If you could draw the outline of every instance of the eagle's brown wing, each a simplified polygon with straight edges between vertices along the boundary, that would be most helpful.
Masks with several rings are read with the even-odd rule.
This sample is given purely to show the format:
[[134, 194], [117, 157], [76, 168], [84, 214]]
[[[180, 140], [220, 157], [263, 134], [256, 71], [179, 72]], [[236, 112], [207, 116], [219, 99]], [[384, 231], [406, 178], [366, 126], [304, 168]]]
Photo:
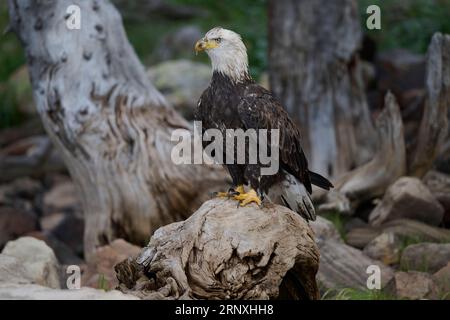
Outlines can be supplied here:
[[[245, 129], [280, 129], [279, 151], [280, 159], [280, 166], [289, 173], [296, 177], [299, 181], [303, 183], [308, 192], [312, 192], [311, 182], [309, 173], [307, 160], [300, 144], [300, 135], [299, 131], [279, 102], [274, 98], [270, 92], [255, 84], [250, 84], [246, 89], [244, 95], [238, 107], [238, 112]], [[270, 144], [270, 139], [268, 139], [268, 144]], [[270, 145], [267, 149], [270, 150]]]

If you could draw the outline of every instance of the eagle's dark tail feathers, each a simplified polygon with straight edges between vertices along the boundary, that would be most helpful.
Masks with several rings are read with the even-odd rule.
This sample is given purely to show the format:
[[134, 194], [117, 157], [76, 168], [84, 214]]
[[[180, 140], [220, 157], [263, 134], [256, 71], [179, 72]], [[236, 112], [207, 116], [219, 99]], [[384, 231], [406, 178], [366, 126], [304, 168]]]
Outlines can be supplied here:
[[328, 190], [333, 187], [332, 183], [327, 179], [319, 174], [311, 171], [309, 171], [309, 175], [310, 177], [311, 183], [321, 188]]

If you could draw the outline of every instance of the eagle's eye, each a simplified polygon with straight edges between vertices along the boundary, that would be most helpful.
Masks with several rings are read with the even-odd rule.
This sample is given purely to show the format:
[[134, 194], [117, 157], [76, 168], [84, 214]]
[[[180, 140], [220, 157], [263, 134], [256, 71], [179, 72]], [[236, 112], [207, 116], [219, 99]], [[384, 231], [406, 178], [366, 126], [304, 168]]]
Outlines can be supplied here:
[[216, 41], [214, 42], [221, 43], [222, 39], [222, 38], [219, 37], [212, 40]]

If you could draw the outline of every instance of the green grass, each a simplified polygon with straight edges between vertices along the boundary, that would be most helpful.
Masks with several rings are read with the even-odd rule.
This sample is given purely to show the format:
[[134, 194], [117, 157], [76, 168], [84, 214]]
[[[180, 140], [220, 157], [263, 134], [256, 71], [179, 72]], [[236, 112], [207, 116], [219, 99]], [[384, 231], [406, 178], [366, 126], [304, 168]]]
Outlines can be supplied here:
[[383, 290], [356, 289], [352, 288], [343, 288], [341, 289], [329, 289], [322, 295], [321, 299], [324, 300], [396, 300], [397, 298], [387, 293]]
[[335, 227], [343, 240], [345, 241], [346, 239], [345, 225], [346, 223], [351, 217], [345, 216], [336, 212], [332, 212], [328, 213], [325, 213], [321, 214], [322, 217], [332, 222]]
[[[449, 243], [450, 239], [443, 239], [440, 241], [429, 241], [420, 236], [401, 236], [401, 242], [399, 250], [399, 256], [401, 257], [403, 253], [404, 250], [409, 246], [415, 244], [423, 243], [427, 242], [440, 243]], [[429, 268], [428, 263], [424, 257], [420, 264], [420, 266], [415, 266], [414, 270], [417, 271], [424, 272], [428, 272]], [[400, 271], [408, 271], [412, 270], [411, 266], [405, 263], [400, 263], [399, 268]]]
[[109, 283], [104, 274], [99, 274], [97, 286], [99, 290], [100, 289], [105, 291], [109, 291], [110, 289], [110, 287]]

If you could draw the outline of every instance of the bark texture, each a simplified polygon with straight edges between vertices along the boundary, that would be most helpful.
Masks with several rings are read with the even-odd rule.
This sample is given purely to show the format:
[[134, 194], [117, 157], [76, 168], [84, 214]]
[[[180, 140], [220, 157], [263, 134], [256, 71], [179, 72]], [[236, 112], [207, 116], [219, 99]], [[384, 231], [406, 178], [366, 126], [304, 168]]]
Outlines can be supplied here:
[[360, 203], [383, 195], [388, 186], [400, 177], [405, 174], [421, 177], [431, 169], [437, 156], [442, 149], [444, 141], [448, 131], [448, 121], [446, 117], [450, 104], [450, 36], [436, 33], [433, 37], [428, 50], [427, 61], [426, 84], [427, 97], [415, 148], [412, 154], [406, 154], [403, 124], [398, 106], [392, 94], [388, 93], [385, 98], [385, 108], [377, 120], [377, 126], [379, 146], [375, 155], [371, 161], [341, 176], [335, 184], [336, 188], [331, 192], [317, 194], [316, 199], [324, 202], [319, 206], [319, 211], [326, 211], [335, 210], [342, 213], [352, 214]]
[[[108, 243], [117, 237], [124, 238], [132, 242], [144, 244], [152, 232], [162, 225], [185, 218], [208, 196], [208, 190], [224, 182], [224, 176], [221, 170], [200, 165], [178, 166], [173, 164], [170, 157], [174, 142], [170, 141], [172, 129], [189, 128], [189, 124], [169, 106], [147, 78], [145, 71], [125, 35], [120, 15], [107, 0], [58, 0], [45, 1], [23, 0], [9, 0], [10, 23], [25, 48], [37, 108], [47, 133], [61, 154], [78, 188], [85, 215], [85, 252], [88, 259], [96, 246]], [[81, 8], [81, 30], [71, 30], [67, 28], [67, 7], [74, 4]]]
[[446, 35], [435, 33], [428, 48], [427, 57], [427, 69], [425, 83], [427, 95], [424, 111], [417, 139], [417, 145], [414, 153], [409, 161], [410, 165], [409, 172], [413, 175], [420, 177], [424, 176], [432, 166], [444, 143], [445, 139], [448, 135], [448, 120], [446, 116], [450, 109], [450, 35]]
[[155, 232], [148, 245], [136, 259], [128, 259], [116, 266], [116, 271], [120, 284], [119, 288], [124, 292], [132, 293], [146, 299], [272, 299], [276, 298], [297, 299], [317, 299], [319, 295], [315, 277], [318, 269], [319, 252], [314, 240], [312, 230], [306, 221], [297, 214], [282, 206], [267, 204], [262, 208], [252, 205], [237, 208], [235, 200], [225, 200], [215, 199], [204, 203], [200, 209], [185, 221], [170, 224], [159, 229]]
[[342, 176], [336, 183], [333, 191], [326, 193], [321, 193], [326, 200], [319, 207], [319, 211], [335, 211], [347, 214], [352, 214], [357, 206], [363, 202], [383, 195], [387, 187], [399, 178], [406, 173], [406, 153], [404, 139], [404, 130], [400, 110], [394, 96], [389, 91], [385, 98], [385, 104], [384, 109], [377, 119], [376, 126], [380, 145], [378, 150], [371, 161]]
[[336, 176], [366, 162], [372, 157], [377, 144], [376, 134], [371, 119], [364, 91], [364, 83], [357, 51], [360, 45], [362, 37], [357, 2], [353, 0], [326, 1], [322, 0], [271, 0], [269, 10], [269, 42], [270, 84], [272, 90], [299, 125], [303, 138], [303, 143], [312, 170], [330, 176]]

